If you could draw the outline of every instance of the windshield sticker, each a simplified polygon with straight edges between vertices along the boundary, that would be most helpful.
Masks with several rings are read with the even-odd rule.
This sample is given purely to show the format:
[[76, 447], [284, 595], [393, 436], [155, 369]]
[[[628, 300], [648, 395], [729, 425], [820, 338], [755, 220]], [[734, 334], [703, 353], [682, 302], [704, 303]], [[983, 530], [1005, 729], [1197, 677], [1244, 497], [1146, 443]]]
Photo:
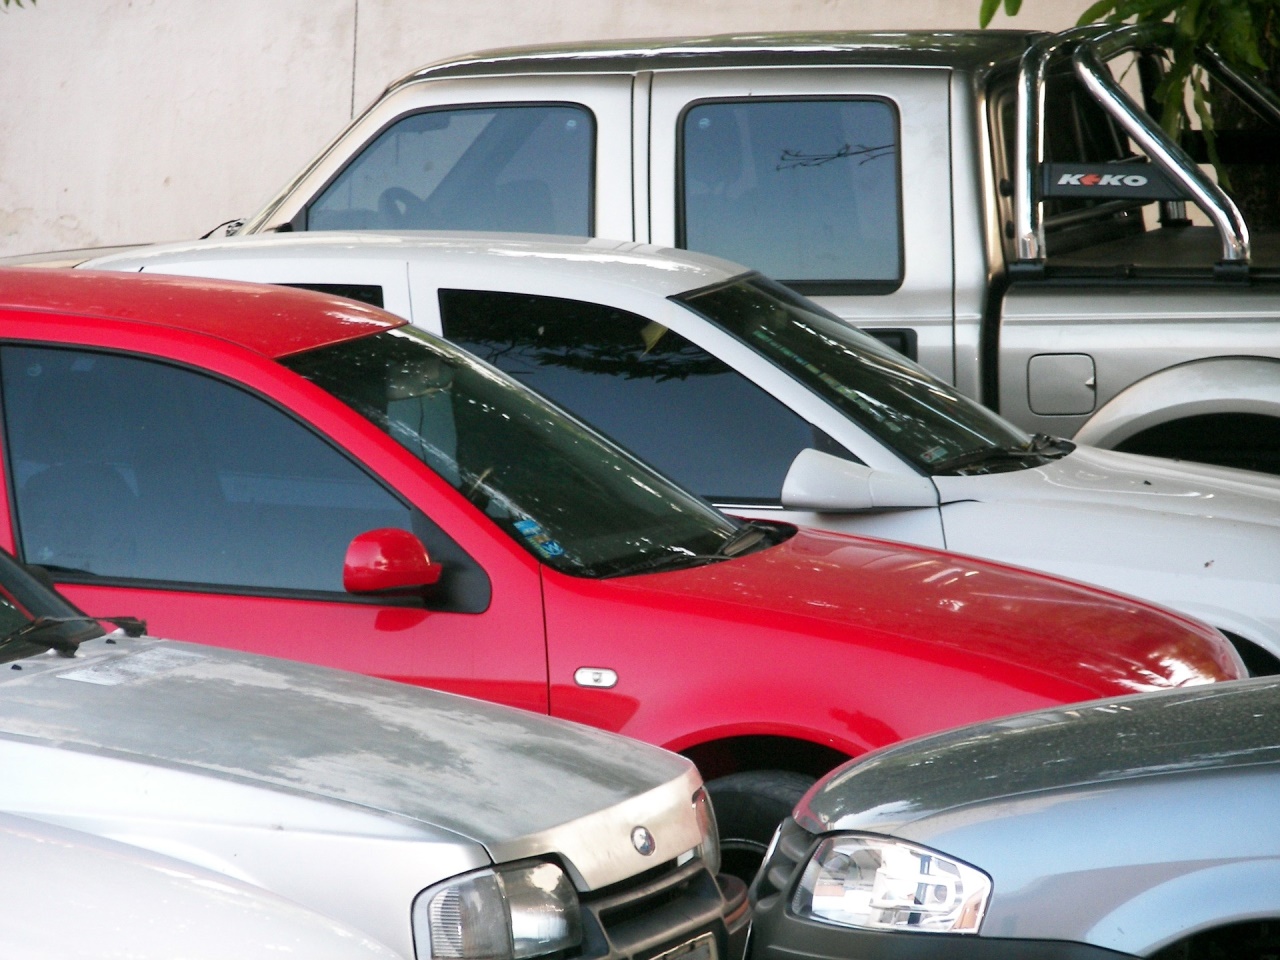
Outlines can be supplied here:
[[516, 529], [539, 554], [545, 557], [557, 557], [563, 555], [564, 549], [559, 543], [548, 535], [537, 521], [532, 519], [517, 521], [514, 525]]
[[111, 686], [145, 680], [174, 671], [206, 659], [202, 654], [171, 648], [158, 648], [134, 654], [130, 654], [62, 673], [58, 678], [100, 685]]

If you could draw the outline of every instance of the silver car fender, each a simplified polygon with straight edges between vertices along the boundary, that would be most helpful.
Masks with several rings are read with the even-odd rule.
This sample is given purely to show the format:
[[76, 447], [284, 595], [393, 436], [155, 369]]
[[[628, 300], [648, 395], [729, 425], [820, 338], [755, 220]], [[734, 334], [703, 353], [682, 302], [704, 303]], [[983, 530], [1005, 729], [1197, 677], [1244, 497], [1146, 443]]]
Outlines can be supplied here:
[[1280, 419], [1280, 360], [1245, 356], [1198, 360], [1164, 369], [1132, 384], [1103, 405], [1074, 435], [1075, 442], [1110, 449], [1149, 428], [1197, 415], [1230, 413], [1257, 414]]
[[1262, 859], [1214, 865], [1170, 879], [1121, 904], [1100, 920], [1085, 937], [1086, 942], [1133, 955], [1145, 956], [1205, 929], [1223, 927], [1237, 922], [1275, 918], [1275, 891], [1280, 888], [1280, 859]]

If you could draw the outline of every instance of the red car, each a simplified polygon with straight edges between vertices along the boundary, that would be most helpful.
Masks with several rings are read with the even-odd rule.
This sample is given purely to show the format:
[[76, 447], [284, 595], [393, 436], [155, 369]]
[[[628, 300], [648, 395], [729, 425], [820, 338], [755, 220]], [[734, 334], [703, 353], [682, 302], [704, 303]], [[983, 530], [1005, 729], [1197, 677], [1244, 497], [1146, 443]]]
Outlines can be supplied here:
[[469, 694], [632, 735], [689, 755], [712, 783], [728, 855], [760, 848], [807, 781], [848, 757], [905, 738], [993, 716], [1090, 698], [1241, 676], [1243, 669], [1227, 641], [1206, 626], [1132, 599], [987, 562], [883, 542], [727, 518], [495, 369], [379, 310], [310, 292], [219, 282], [84, 272], [10, 271], [0, 275], [0, 381], [7, 500], [0, 512], [0, 544], [49, 571], [67, 595], [91, 613], [144, 616], [155, 634], [303, 660]]

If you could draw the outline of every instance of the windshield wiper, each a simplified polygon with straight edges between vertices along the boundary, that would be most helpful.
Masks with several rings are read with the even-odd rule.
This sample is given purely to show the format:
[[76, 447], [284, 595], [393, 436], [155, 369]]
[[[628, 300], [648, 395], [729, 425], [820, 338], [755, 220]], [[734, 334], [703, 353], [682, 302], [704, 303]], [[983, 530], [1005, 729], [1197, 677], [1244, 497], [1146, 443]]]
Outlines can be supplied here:
[[957, 455], [930, 465], [930, 472], [936, 475], [962, 469], [999, 463], [1052, 460], [1065, 455], [1075, 448], [1073, 443], [1038, 432], [1024, 447], [991, 447]]
[[743, 525], [730, 536], [716, 551], [716, 556], [728, 558], [740, 555], [759, 544], [762, 539], [772, 542], [769, 529], [754, 525], [748, 521], [744, 521]]
[[679, 552], [666, 552], [657, 555], [646, 557], [632, 564], [624, 566], [607, 574], [607, 578], [634, 575], [634, 574], [658, 572], [664, 569], [682, 568], [720, 561], [727, 558], [720, 555], [708, 555]]
[[1075, 449], [1076, 444], [1068, 440], [1043, 433], [1035, 433], [1028, 448], [1029, 450], [1055, 459], [1068, 454]]
[[669, 568], [681, 568], [717, 562], [742, 555], [764, 541], [764, 545], [771, 545], [774, 541], [771, 528], [767, 525], [761, 526], [751, 521], [743, 521], [741, 526], [720, 545], [714, 554], [698, 554], [674, 550], [643, 558], [608, 574], [607, 577], [626, 576], [641, 573], [657, 572]]
[[68, 624], [98, 625], [102, 622], [110, 623], [124, 631], [128, 637], [140, 637], [146, 633], [146, 622], [138, 618], [129, 616], [113, 617], [70, 616], [65, 617], [40, 616], [0, 638], [0, 651], [16, 643], [22, 642], [50, 649], [65, 657], [74, 657], [80, 644], [91, 637], [73, 640], [59, 635], [59, 629]]

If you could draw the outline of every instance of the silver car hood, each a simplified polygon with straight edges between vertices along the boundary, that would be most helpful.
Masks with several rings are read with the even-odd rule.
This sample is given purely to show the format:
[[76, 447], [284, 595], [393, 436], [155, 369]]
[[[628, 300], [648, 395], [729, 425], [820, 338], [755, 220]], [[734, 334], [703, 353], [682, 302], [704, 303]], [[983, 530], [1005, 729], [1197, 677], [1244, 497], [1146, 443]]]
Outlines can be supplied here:
[[907, 825], [950, 812], [1046, 791], [1061, 791], [1131, 779], [1280, 761], [1280, 712], [1274, 708], [1280, 693], [1280, 678], [1272, 677], [1091, 702], [1019, 715], [967, 727], [889, 747], [853, 761], [823, 778], [797, 808], [797, 820], [809, 831], [853, 830], [902, 835], [913, 833]]
[[[260, 798], [290, 794], [315, 823], [362, 824], [358, 832], [444, 841], [467, 838], [483, 845], [496, 861], [558, 850], [569, 858], [588, 888], [615, 881], [654, 865], [631, 848], [630, 830], [641, 823], [656, 835], [660, 852], [674, 857], [701, 842], [689, 801], [701, 780], [689, 761], [657, 748], [589, 728], [472, 699], [307, 665], [196, 645], [116, 636], [83, 644], [74, 660], [48, 654], [0, 667], [0, 755], [23, 769], [88, 785], [110, 763], [150, 766], [158, 779], [202, 779], [201, 792], [248, 788]], [[58, 820], [55, 811], [27, 808], [51, 803], [34, 782], [0, 785], [0, 808]], [[256, 815], [267, 822], [294, 815], [264, 808]], [[261, 828], [288, 829], [289, 823], [263, 822]]]
[[1158, 602], [1239, 636], [1280, 658], [1280, 477], [1081, 447], [1068, 455], [1037, 468], [984, 476], [934, 478], [942, 500], [942, 514], [947, 549], [1046, 571]]
[[126, 956], [131, 960], [227, 960], [274, 960], [299, 955], [311, 960], [400, 960], [400, 955], [352, 929], [258, 888], [123, 844], [20, 817], [0, 814], [0, 862], [5, 864], [6, 890], [0, 902], [0, 956], [13, 959], [55, 957], [61, 960], [97, 960]]
[[1037, 468], [982, 476], [934, 477], [942, 502], [970, 499], [1023, 500], [1042, 502], [1075, 502], [1192, 517], [1203, 517], [1280, 527], [1280, 476], [1078, 446], [1071, 454]]

